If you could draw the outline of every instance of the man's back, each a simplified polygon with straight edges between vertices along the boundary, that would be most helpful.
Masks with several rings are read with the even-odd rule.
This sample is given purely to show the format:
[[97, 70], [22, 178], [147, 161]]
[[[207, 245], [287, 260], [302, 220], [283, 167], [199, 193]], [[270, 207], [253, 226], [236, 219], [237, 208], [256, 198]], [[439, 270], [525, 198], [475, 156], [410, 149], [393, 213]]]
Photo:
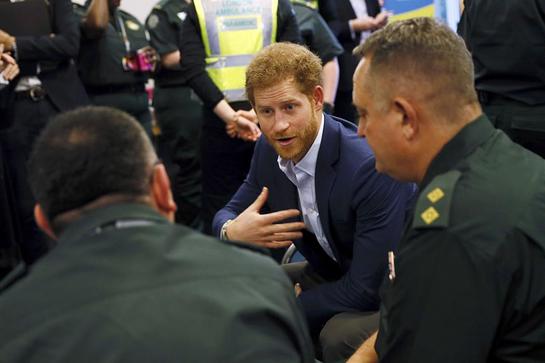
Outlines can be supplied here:
[[480, 0], [465, 0], [465, 7], [458, 31], [465, 41], [472, 55], [475, 66], [476, 88], [480, 91], [486, 91], [526, 103], [532, 105], [545, 103], [545, 3], [541, 0], [510, 0], [506, 1]]
[[282, 272], [267, 258], [250, 251], [208, 238], [180, 226], [172, 225], [148, 207], [137, 204], [121, 204], [95, 210], [70, 226], [61, 237], [58, 247], [33, 268], [30, 275], [6, 290], [0, 298], [1, 343], [0, 356], [8, 362], [138, 361], [231, 362], [301, 362], [312, 361], [311, 345], [291, 288]]

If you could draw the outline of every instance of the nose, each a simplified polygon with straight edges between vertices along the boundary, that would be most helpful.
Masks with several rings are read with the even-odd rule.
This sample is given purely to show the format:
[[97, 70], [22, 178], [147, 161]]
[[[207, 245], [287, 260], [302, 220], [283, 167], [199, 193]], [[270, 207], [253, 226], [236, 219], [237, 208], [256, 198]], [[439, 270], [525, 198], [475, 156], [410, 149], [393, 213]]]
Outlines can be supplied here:
[[288, 118], [280, 112], [275, 113], [274, 128], [274, 132], [277, 133], [281, 133], [285, 131], [289, 128], [290, 124]]

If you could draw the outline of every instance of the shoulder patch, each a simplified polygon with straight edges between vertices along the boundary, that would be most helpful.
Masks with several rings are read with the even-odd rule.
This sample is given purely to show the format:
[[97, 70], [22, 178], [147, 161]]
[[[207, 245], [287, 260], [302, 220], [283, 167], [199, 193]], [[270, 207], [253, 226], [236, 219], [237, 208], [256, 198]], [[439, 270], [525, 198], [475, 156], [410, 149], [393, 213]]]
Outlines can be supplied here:
[[131, 20], [126, 20], [125, 23], [128, 28], [133, 31], [138, 31], [140, 29], [140, 25], [136, 22]]
[[449, 225], [450, 209], [454, 189], [462, 173], [457, 170], [453, 170], [446, 173], [436, 176], [420, 194], [419, 198], [416, 205], [412, 228], [444, 228]]
[[183, 22], [183, 20], [184, 22], [187, 16], [187, 13], [185, 12], [181, 12], [177, 13], [178, 18]]
[[159, 21], [159, 17], [155, 14], [151, 14], [148, 18], [147, 20], [147, 24], [150, 29], [153, 29], [158, 25]]

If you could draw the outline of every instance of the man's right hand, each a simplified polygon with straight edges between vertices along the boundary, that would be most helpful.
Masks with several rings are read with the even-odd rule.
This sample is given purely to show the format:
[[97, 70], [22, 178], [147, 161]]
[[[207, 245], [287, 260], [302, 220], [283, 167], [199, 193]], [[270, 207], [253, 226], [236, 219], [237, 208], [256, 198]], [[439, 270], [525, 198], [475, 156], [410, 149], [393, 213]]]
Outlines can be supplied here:
[[303, 237], [301, 230], [306, 227], [303, 222], [299, 222], [277, 223], [286, 219], [298, 216], [301, 213], [296, 209], [283, 210], [267, 214], [260, 214], [260, 210], [264, 205], [268, 197], [268, 188], [264, 187], [261, 193], [252, 204], [228, 225], [226, 231], [228, 239], [253, 243], [259, 246], [269, 248], [280, 248], [289, 246], [293, 240]]
[[12, 51], [15, 43], [15, 38], [8, 33], [0, 29], [0, 44], [3, 44], [5, 52], [6, 51]]
[[392, 13], [387, 11], [383, 11], [377, 15], [374, 19], [374, 30], [379, 29], [383, 27], [388, 23], [389, 17], [393, 16], [392, 15]]
[[5, 80], [9, 81], [13, 79], [17, 76], [19, 72], [19, 68], [13, 57], [6, 53], [3, 53], [4, 49], [4, 45], [0, 44], [0, 74], [3, 76]]

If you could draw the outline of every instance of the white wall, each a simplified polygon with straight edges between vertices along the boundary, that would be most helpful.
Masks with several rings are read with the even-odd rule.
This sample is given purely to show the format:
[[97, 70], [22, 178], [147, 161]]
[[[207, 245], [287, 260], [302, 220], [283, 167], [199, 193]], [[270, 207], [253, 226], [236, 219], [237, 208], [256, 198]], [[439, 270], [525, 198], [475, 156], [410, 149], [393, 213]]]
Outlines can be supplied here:
[[[153, 7], [159, 0], [121, 0], [121, 8], [135, 16], [142, 22], [144, 22], [147, 16]], [[81, 4], [85, 3], [85, 0], [73, 0], [73, 2]]]

